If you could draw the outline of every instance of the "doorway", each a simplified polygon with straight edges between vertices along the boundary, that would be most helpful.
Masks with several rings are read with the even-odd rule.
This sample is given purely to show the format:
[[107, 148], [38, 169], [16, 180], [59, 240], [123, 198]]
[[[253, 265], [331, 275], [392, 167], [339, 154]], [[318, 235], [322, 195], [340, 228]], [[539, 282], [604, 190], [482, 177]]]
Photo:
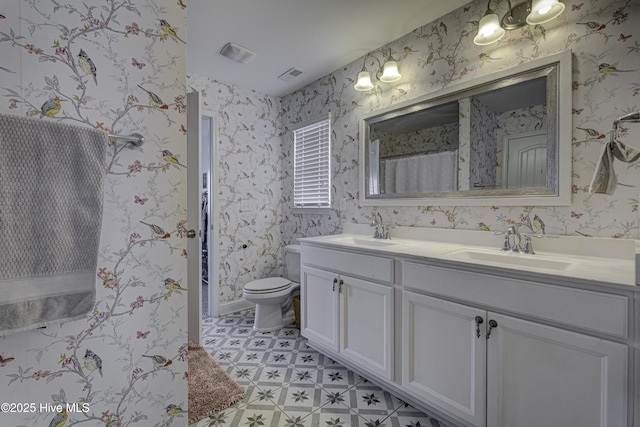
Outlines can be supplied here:
[[212, 194], [213, 183], [211, 182], [212, 172], [214, 145], [213, 117], [203, 115], [201, 118], [201, 171], [202, 175], [201, 186], [201, 200], [202, 222], [201, 226], [202, 234], [202, 283], [201, 287], [202, 293], [202, 317], [215, 316], [213, 300], [214, 295], [211, 285], [215, 283], [212, 279], [214, 266], [213, 259], [213, 236], [211, 232], [212, 228], [212, 214], [214, 206]]
[[503, 149], [503, 161], [504, 169], [502, 174], [503, 182], [503, 188], [546, 187], [546, 147], [547, 143], [546, 138], [546, 130], [541, 131], [527, 132], [517, 134], [505, 135]]

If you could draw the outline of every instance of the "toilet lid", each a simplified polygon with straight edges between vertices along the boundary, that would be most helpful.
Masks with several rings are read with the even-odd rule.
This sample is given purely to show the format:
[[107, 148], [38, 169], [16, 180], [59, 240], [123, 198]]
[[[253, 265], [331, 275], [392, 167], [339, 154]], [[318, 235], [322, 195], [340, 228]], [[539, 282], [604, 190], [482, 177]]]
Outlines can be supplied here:
[[281, 277], [272, 277], [268, 278], [260, 279], [247, 283], [244, 287], [245, 290], [251, 292], [266, 292], [273, 291], [273, 292], [285, 289], [285, 288], [290, 286], [291, 281]]

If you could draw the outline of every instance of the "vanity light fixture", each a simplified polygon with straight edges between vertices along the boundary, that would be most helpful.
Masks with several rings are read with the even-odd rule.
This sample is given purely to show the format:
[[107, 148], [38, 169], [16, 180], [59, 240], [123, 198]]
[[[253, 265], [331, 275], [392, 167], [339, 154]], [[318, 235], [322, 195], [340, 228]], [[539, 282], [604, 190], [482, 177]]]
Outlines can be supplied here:
[[559, 16], [565, 10], [565, 5], [557, 0], [534, 0], [533, 2], [531, 11], [525, 20], [529, 25], [533, 25], [545, 23]]
[[514, 6], [508, 1], [509, 11], [499, 20], [498, 16], [490, 7], [491, 0], [488, 0], [487, 9], [478, 26], [478, 33], [474, 39], [475, 45], [487, 45], [499, 41], [505, 34], [505, 30], [513, 30], [521, 28], [528, 24], [531, 25], [538, 25], [549, 21], [560, 15], [565, 10], [565, 5], [557, 0], [527, 0]]
[[382, 65], [378, 58], [369, 54], [365, 56], [362, 69], [358, 74], [356, 83], [353, 87], [358, 91], [367, 91], [373, 89], [374, 86], [371, 80], [371, 75], [366, 67], [366, 62], [369, 57], [374, 58], [378, 63], [378, 70], [376, 73], [376, 78], [384, 83], [394, 82], [400, 79], [401, 75], [398, 70], [398, 66], [390, 51], [389, 54], [389, 59]]

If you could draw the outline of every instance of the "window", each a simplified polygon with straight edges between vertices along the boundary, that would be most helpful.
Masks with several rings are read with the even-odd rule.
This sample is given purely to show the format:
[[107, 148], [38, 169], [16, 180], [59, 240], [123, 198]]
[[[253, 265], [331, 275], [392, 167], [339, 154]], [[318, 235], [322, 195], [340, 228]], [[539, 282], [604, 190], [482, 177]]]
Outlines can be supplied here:
[[330, 116], [326, 119], [322, 119], [294, 130], [294, 208], [331, 208], [331, 169], [330, 165], [331, 151], [331, 129]]

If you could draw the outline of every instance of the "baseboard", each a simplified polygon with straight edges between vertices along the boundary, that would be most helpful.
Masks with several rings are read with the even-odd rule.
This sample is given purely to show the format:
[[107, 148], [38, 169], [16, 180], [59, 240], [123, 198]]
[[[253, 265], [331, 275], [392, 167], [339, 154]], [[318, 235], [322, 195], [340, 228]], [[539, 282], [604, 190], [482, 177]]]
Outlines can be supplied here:
[[234, 313], [238, 311], [246, 310], [254, 307], [254, 304], [244, 299], [240, 299], [229, 303], [224, 304], [220, 304], [218, 308], [218, 317], [219, 317]]

